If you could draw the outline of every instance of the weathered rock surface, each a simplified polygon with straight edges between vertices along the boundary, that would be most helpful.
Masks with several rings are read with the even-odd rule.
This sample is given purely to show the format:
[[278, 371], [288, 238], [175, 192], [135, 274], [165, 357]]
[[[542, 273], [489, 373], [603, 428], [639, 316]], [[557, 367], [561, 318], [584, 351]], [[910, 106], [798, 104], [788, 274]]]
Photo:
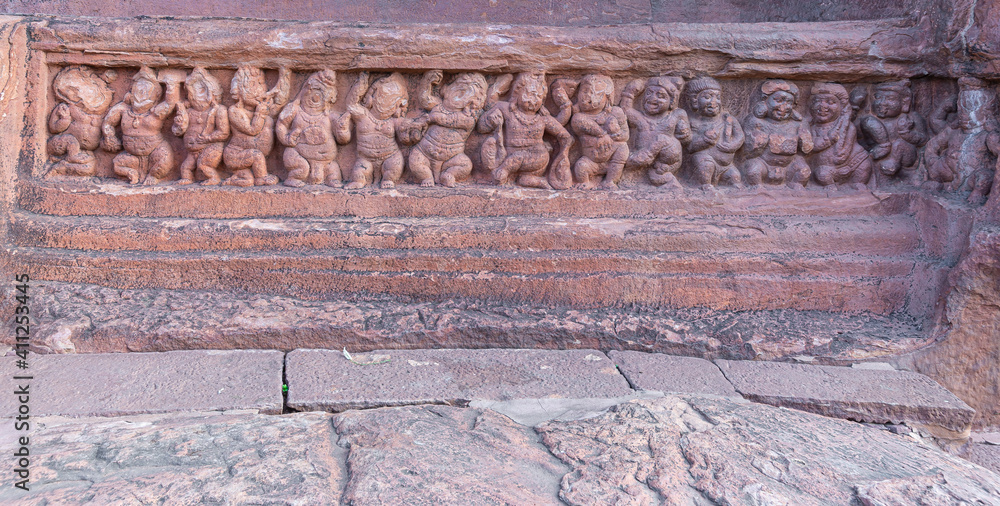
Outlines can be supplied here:
[[[257, 350], [196, 351], [159, 353], [28, 355], [28, 369], [17, 369], [17, 357], [4, 357], [0, 363], [5, 391], [14, 391], [17, 385], [30, 385], [30, 408], [33, 415], [110, 416], [177, 411], [252, 409], [265, 413], [281, 413], [283, 408], [282, 385], [283, 353], [277, 351]], [[0, 413], [16, 413], [18, 400], [13, 394], [0, 397]], [[30, 380], [15, 380], [12, 376], [31, 376]]]
[[569, 470], [542, 447], [533, 431], [491, 411], [440, 406], [420, 406], [357, 411], [340, 414], [335, 419], [335, 425], [341, 437], [340, 443], [349, 449], [350, 480], [344, 490], [343, 501], [350, 504], [559, 504], [557, 497], [559, 478]]
[[912, 440], [858, 424], [795, 411], [717, 398], [668, 396], [659, 399], [634, 401], [616, 406], [600, 417], [568, 422], [549, 422], [537, 428], [548, 448], [573, 469], [561, 479], [560, 498], [571, 504], [794, 504], [798, 505], [841, 504], [1000, 504], [1000, 476], [958, 458], [918, 444]]
[[563, 351], [491, 349], [481, 350], [441, 350], [377, 351], [362, 355], [356, 354], [353, 361], [346, 359], [341, 352], [326, 350], [297, 350], [287, 354], [285, 374], [289, 387], [287, 404], [291, 409], [343, 411], [351, 409], [418, 404], [466, 404], [472, 400], [506, 400], [526, 398], [564, 398], [619, 397], [633, 392], [607, 356], [597, 350], [567, 350]]
[[772, 405], [788, 407], [835, 417], [865, 422], [884, 423], [897, 423], [910, 422], [940, 427], [961, 435], [969, 430], [974, 410], [929, 378], [920, 374], [903, 371], [893, 371], [771, 362], [716, 360], [719, 367], [738, 392], [747, 399]]
[[[320, 413], [302, 413], [278, 416], [251, 414], [144, 415], [107, 419], [38, 419], [30, 436], [31, 468], [28, 492], [15, 488], [8, 476], [0, 492], [0, 502], [7, 504], [42, 505], [51, 504], [163, 504], [164, 499], [173, 504], [337, 504], [345, 475], [343, 450], [336, 445], [336, 436], [328, 415]], [[0, 447], [5, 456], [17, 450], [15, 439], [26, 434], [13, 431], [11, 422], [0, 425]]]
[[977, 443], [973, 442], [961, 449], [958, 454], [964, 458], [976, 464], [1000, 474], [1000, 445], [983, 443]]
[[611, 351], [609, 355], [633, 388], [650, 391], [657, 391], [669, 393], [706, 394], [738, 397], [739, 395], [715, 364], [707, 360], [691, 357], [687, 357], [629, 351]]

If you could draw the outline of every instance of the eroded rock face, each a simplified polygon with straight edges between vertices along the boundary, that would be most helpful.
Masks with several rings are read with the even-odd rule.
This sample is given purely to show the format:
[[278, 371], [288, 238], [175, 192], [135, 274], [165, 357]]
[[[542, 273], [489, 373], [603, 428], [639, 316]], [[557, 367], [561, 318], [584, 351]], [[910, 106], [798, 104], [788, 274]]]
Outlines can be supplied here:
[[937, 499], [949, 505], [963, 501], [984, 504], [1000, 504], [1000, 476], [900, 436], [848, 422], [787, 410], [721, 399], [667, 396], [659, 399], [634, 401], [616, 406], [600, 417], [568, 422], [548, 422], [537, 427], [546, 447], [573, 469], [562, 478], [560, 498], [571, 504], [853, 504], [923, 504]]
[[543, 448], [532, 430], [494, 412], [439, 406], [421, 406], [346, 412], [335, 418], [335, 425], [341, 436], [340, 444], [349, 448], [348, 464], [351, 476], [343, 494], [343, 502], [352, 504], [557, 504], [558, 478], [569, 470]]
[[[11, 504], [71, 504], [85, 502], [96, 504], [154, 504], [166, 497], [175, 504], [219, 504], [226, 503], [259, 504], [335, 504], [340, 500], [341, 481], [344, 477], [342, 450], [336, 446], [334, 432], [327, 414], [303, 413], [281, 416], [255, 415], [226, 415], [216, 414], [152, 415], [105, 419], [63, 420], [51, 419], [31, 433], [31, 478], [28, 492], [7, 485], [0, 492], [0, 502]], [[12, 424], [5, 423], [2, 441], [4, 454], [13, 454], [15, 438], [24, 434], [11, 431]]]

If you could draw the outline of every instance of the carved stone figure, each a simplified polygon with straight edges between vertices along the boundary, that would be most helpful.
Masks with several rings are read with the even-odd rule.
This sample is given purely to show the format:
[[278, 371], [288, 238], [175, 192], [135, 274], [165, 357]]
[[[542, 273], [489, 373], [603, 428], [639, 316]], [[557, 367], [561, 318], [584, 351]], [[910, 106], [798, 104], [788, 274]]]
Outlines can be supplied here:
[[102, 121], [112, 102], [113, 93], [107, 82], [114, 79], [114, 72], [106, 72], [104, 78], [97, 75], [89, 66], [71, 66], [60, 70], [53, 82], [53, 91], [59, 102], [50, 114], [48, 124], [49, 132], [54, 135], [49, 139], [47, 146], [51, 165], [46, 177], [66, 175], [75, 176], [93, 176], [96, 171], [96, 160], [94, 152], [100, 145]]
[[231, 82], [230, 92], [235, 103], [229, 109], [229, 118], [232, 135], [224, 150], [223, 156], [226, 167], [233, 171], [233, 175], [222, 184], [245, 187], [256, 185], [273, 185], [279, 182], [277, 177], [267, 173], [266, 158], [273, 148], [274, 140], [274, 118], [287, 102], [290, 95], [290, 72], [284, 67], [280, 67], [277, 84], [271, 89], [267, 91], [264, 72], [259, 67], [241, 66], [237, 70]]
[[[103, 147], [110, 152], [122, 151], [113, 158], [113, 172], [131, 183], [156, 184], [167, 176], [174, 166], [174, 154], [171, 147], [160, 133], [166, 119], [174, 110], [179, 100], [180, 87], [183, 77], [178, 78], [176, 73], [166, 73], [166, 96], [164, 101], [160, 102], [163, 93], [161, 81], [149, 67], [142, 67], [133, 77], [131, 88], [122, 101], [109, 110], [102, 125]], [[121, 141], [117, 135], [116, 128], [120, 125], [122, 134]]]
[[[565, 189], [572, 183], [565, 176], [569, 166], [568, 152], [573, 142], [572, 136], [563, 126], [572, 114], [565, 88], [559, 87], [560, 94], [556, 101], [562, 108], [559, 117], [553, 117], [543, 105], [548, 89], [544, 74], [532, 72], [523, 72], [514, 77], [508, 74], [499, 77], [488, 92], [488, 111], [480, 118], [477, 127], [480, 133], [495, 133], [483, 143], [481, 151], [482, 160], [497, 184], [506, 184], [513, 179], [519, 185], [528, 187]], [[544, 140], [545, 133], [557, 137], [559, 148], [554, 160], [552, 171], [555, 175], [549, 178], [546, 174], [550, 159], [549, 151]], [[510, 101], [497, 100], [510, 87]]]
[[799, 96], [798, 86], [783, 80], [767, 80], [760, 86], [761, 96], [744, 122], [746, 163], [744, 171], [746, 184], [757, 186], [763, 183], [778, 185], [785, 184], [794, 187], [804, 187], [810, 178], [811, 172], [804, 156], [813, 150], [813, 141], [809, 129], [795, 109]]
[[[692, 135], [687, 114], [680, 106], [681, 92], [684, 82], [682, 78], [670, 76], [653, 77], [644, 83], [640, 80], [631, 81], [623, 91], [620, 104], [626, 113], [629, 124], [636, 128], [635, 151], [628, 157], [627, 164], [628, 169], [648, 170], [648, 176], [652, 184], [659, 186], [664, 185], [678, 189], [682, 186], [676, 177], [682, 165], [682, 145], [690, 141]], [[640, 92], [644, 92], [640, 110], [636, 110], [633, 105], [635, 98]]]
[[863, 189], [871, 177], [872, 165], [868, 152], [857, 142], [857, 131], [851, 120], [851, 112], [848, 92], [843, 86], [833, 83], [818, 83], [812, 87], [809, 105], [812, 122], [810, 129], [813, 141], [813, 149], [809, 159], [816, 181], [823, 186], [838, 184], [848, 184]]
[[583, 78], [578, 88], [571, 124], [581, 146], [581, 156], [574, 165], [573, 172], [578, 183], [578, 188], [585, 189], [593, 188], [591, 177], [605, 175], [599, 187], [603, 189], [617, 189], [629, 154], [628, 141], [629, 135], [628, 122], [624, 109], [613, 105], [614, 83], [608, 76], [590, 74]]
[[996, 120], [997, 100], [995, 92], [989, 88], [986, 82], [976, 78], [959, 78], [959, 93], [957, 101], [957, 125], [947, 126], [927, 143], [925, 154], [929, 180], [937, 183], [952, 191], [971, 191], [967, 201], [976, 205], [984, 203], [994, 181], [998, 154], [1000, 156], [1000, 126]]
[[349, 93], [348, 114], [340, 124], [338, 138], [350, 139], [350, 125], [354, 124], [357, 142], [357, 160], [350, 173], [350, 181], [344, 188], [357, 189], [380, 180], [380, 187], [386, 189], [394, 188], [401, 178], [404, 170], [404, 158], [396, 137], [401, 140], [407, 136], [407, 132], [414, 127], [412, 120], [405, 118], [408, 105], [408, 94], [405, 80], [399, 72], [380, 78], [369, 86], [369, 73], [362, 71]]
[[184, 84], [188, 100], [178, 104], [172, 131], [176, 136], [183, 136], [187, 154], [180, 167], [180, 178], [176, 184], [186, 185], [194, 182], [196, 169], [205, 178], [201, 185], [218, 185], [221, 181], [218, 171], [223, 156], [224, 144], [230, 135], [230, 128], [227, 108], [222, 104], [222, 89], [218, 81], [205, 68], [197, 67], [187, 76]]
[[473, 168], [472, 161], [465, 153], [465, 145], [478, 120], [486, 99], [487, 82], [481, 73], [462, 73], [455, 77], [450, 84], [442, 88], [440, 97], [433, 95], [433, 87], [443, 81], [443, 73], [440, 69], [426, 72], [420, 84], [419, 96], [420, 106], [427, 112], [417, 120], [419, 126], [427, 129], [420, 140], [410, 153], [408, 162], [410, 170], [423, 186], [432, 186], [436, 183], [449, 187], [455, 186], [456, 182], [465, 180], [470, 176]]
[[917, 171], [918, 148], [926, 143], [928, 139], [927, 125], [922, 116], [912, 110], [912, 94], [909, 80], [875, 84], [871, 105], [872, 115], [862, 116], [859, 123], [862, 135], [861, 140], [868, 149], [874, 162], [879, 179], [896, 178], [914, 184], [919, 184]]
[[[283, 163], [288, 172], [284, 185], [298, 188], [307, 184], [326, 184], [330, 186], [339, 187], [343, 185], [340, 167], [336, 160], [338, 143], [334, 137], [335, 127], [341, 120], [341, 115], [332, 110], [337, 99], [336, 74], [333, 70], [324, 70], [308, 76], [295, 100], [284, 107], [279, 116], [275, 129], [278, 140], [286, 147], [283, 154]], [[337, 128], [342, 143], [346, 143], [342, 129]]]
[[684, 90], [689, 111], [691, 138], [686, 147], [687, 159], [694, 180], [704, 189], [720, 183], [725, 183], [738, 187], [742, 187], [742, 180], [739, 170], [734, 164], [734, 155], [743, 145], [745, 136], [742, 127], [733, 116], [722, 110], [721, 97], [721, 86], [715, 79], [708, 77], [700, 77], [687, 82]]

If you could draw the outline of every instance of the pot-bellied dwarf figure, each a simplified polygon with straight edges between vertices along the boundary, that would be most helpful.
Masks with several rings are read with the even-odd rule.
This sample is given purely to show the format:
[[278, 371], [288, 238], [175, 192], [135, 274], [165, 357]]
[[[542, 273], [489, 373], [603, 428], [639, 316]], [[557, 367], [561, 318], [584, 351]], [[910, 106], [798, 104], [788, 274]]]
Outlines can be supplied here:
[[997, 96], [985, 81], [975, 78], [964, 77], [959, 80], [959, 93], [957, 101], [957, 124], [946, 127], [927, 143], [925, 154], [929, 180], [951, 191], [969, 191], [968, 202], [977, 205], [984, 203], [990, 191], [994, 180], [998, 156], [1000, 152], [1000, 128], [996, 119], [997, 107]]
[[278, 82], [271, 90], [267, 90], [264, 72], [259, 68], [248, 66], [239, 66], [231, 82], [230, 92], [236, 103], [229, 108], [229, 117], [232, 135], [224, 150], [224, 163], [234, 174], [222, 184], [245, 187], [268, 185], [276, 185], [279, 181], [277, 177], [267, 172], [266, 160], [274, 145], [274, 118], [288, 101], [290, 94], [290, 72], [284, 67], [279, 68]]
[[432, 89], [443, 81], [443, 72], [438, 69], [426, 72], [420, 83], [418, 96], [420, 105], [426, 112], [416, 120], [419, 127], [427, 129], [421, 139], [410, 152], [408, 162], [410, 170], [423, 187], [438, 184], [448, 187], [454, 187], [456, 183], [468, 179], [472, 173], [473, 165], [471, 160], [465, 153], [466, 143], [480, 116], [486, 100], [487, 84], [482, 74], [473, 72], [457, 74], [451, 83], [441, 88], [441, 97], [435, 96]]
[[353, 122], [357, 144], [357, 160], [350, 173], [347, 189], [358, 189], [379, 181], [382, 189], [394, 188], [403, 176], [405, 160], [397, 140], [410, 141], [408, 132], [414, 130], [414, 122], [405, 117], [408, 106], [408, 93], [405, 80], [401, 74], [395, 73], [378, 79], [369, 85], [369, 74], [362, 71], [349, 93], [347, 117], [352, 121], [342, 121], [338, 137], [350, 138], [350, 126]]
[[744, 122], [746, 163], [744, 169], [745, 183], [755, 187], [763, 183], [775, 185], [787, 184], [794, 188], [804, 187], [812, 174], [804, 156], [813, 150], [812, 137], [808, 127], [795, 109], [799, 96], [798, 86], [783, 80], [767, 80], [760, 87], [761, 96]]
[[228, 109], [222, 104], [222, 89], [217, 79], [202, 67], [197, 67], [186, 77], [185, 86], [187, 101], [178, 104], [172, 131], [176, 136], [182, 136], [188, 153], [180, 166], [180, 178], [176, 183], [182, 185], [194, 183], [197, 170], [204, 178], [201, 185], [218, 185], [221, 181], [218, 170], [222, 160], [225, 142], [230, 137], [230, 130]]
[[911, 110], [912, 106], [911, 84], [909, 80], [903, 80], [876, 84], [873, 88], [871, 103], [871, 114], [862, 116], [859, 121], [861, 142], [868, 150], [874, 162], [874, 172], [878, 185], [896, 179], [916, 186], [923, 182], [918, 172], [918, 149], [928, 141], [928, 134], [926, 122], [920, 114]]
[[857, 142], [857, 131], [851, 120], [851, 112], [848, 92], [843, 86], [833, 83], [817, 83], [812, 88], [809, 101], [809, 109], [811, 116], [810, 130], [813, 141], [813, 149], [809, 159], [815, 179], [819, 184], [825, 186], [847, 184], [859, 189], [865, 188], [871, 175], [872, 165], [868, 152]]
[[737, 119], [722, 109], [721, 95], [722, 91], [720, 83], [711, 77], [698, 77], [687, 82], [684, 89], [689, 115], [691, 138], [686, 147], [685, 162], [694, 181], [705, 190], [721, 183], [742, 188], [742, 179], [739, 171], [734, 162], [734, 155], [743, 146], [745, 137], [743, 130]]
[[[149, 185], [156, 184], [168, 175], [174, 166], [174, 154], [171, 146], [163, 137], [161, 130], [167, 118], [174, 110], [179, 100], [181, 81], [172, 79], [167, 80], [165, 100], [159, 101], [164, 93], [159, 79], [151, 69], [144, 66], [133, 77], [131, 88], [122, 101], [111, 108], [105, 117], [102, 127], [104, 149], [111, 152], [120, 152], [113, 158], [113, 172], [133, 184], [141, 183]], [[122, 135], [120, 141], [115, 129], [120, 125]]]
[[341, 169], [336, 159], [338, 151], [334, 132], [341, 132], [341, 144], [346, 143], [340, 128], [336, 128], [342, 118], [341, 114], [334, 112], [333, 107], [337, 100], [336, 73], [331, 70], [323, 70], [309, 75], [295, 99], [283, 108], [274, 129], [279, 142], [286, 146], [283, 155], [284, 166], [288, 172], [284, 185], [295, 187], [325, 184], [335, 187], [343, 186]]
[[[648, 81], [637, 80], [630, 82], [623, 91], [620, 103], [626, 114], [629, 122], [636, 130], [635, 149], [628, 158], [626, 167], [630, 169], [647, 170], [650, 182], [657, 186], [665, 186], [669, 188], [680, 188], [681, 185], [677, 178], [682, 164], [683, 152], [682, 146], [691, 140], [691, 131], [687, 114], [680, 106], [682, 89], [684, 85], [683, 78], [672, 76], [651, 77]], [[643, 95], [640, 111], [633, 107], [634, 100], [641, 91]]]
[[61, 69], [55, 78], [52, 85], [54, 93], [59, 102], [50, 113], [48, 127], [52, 135], [47, 144], [51, 167], [45, 177], [62, 176], [94, 176], [96, 172], [96, 158], [94, 152], [100, 145], [102, 122], [113, 100], [113, 93], [108, 84], [117, 76], [113, 71], [105, 72], [104, 76], [99, 76], [88, 66], [72, 66]]
[[[538, 188], [555, 188], [564, 189], [570, 185], [568, 152], [573, 141], [572, 137], [563, 125], [563, 120], [568, 120], [571, 106], [564, 90], [556, 101], [562, 108], [559, 118], [553, 117], [543, 105], [548, 92], [544, 74], [539, 72], [523, 72], [514, 77], [508, 75], [500, 76], [490, 88], [487, 97], [487, 112], [483, 114], [477, 125], [478, 131], [485, 134], [494, 133], [481, 147], [481, 158], [497, 184], [503, 185], [512, 180], [522, 186]], [[545, 133], [557, 137], [559, 148], [554, 160], [551, 177], [545, 175], [551, 158], [544, 139]], [[510, 101], [497, 100], [506, 90], [510, 85]]]
[[628, 141], [629, 135], [628, 120], [625, 112], [621, 107], [613, 106], [614, 84], [610, 77], [590, 73], [582, 79], [577, 92], [571, 124], [581, 146], [581, 156], [574, 165], [573, 172], [579, 188], [588, 190], [594, 186], [590, 179], [595, 176], [605, 176], [599, 186], [603, 189], [617, 189], [622, 176], [624, 167], [629, 155]]

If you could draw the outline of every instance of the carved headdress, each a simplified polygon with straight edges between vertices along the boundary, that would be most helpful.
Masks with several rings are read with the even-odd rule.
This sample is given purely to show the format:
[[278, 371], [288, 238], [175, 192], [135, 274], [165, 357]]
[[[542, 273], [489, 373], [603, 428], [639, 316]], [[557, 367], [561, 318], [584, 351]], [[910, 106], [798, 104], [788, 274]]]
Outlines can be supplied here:
[[[758, 118], [765, 118], [769, 112], [767, 103], [767, 99], [774, 94], [780, 92], [786, 92], [793, 96], [793, 105], [797, 105], [800, 95], [799, 88], [793, 83], [784, 80], [776, 79], [765, 81], [760, 88], [761, 97], [753, 109], [753, 114]], [[801, 121], [802, 117], [798, 112], [793, 109], [792, 114], [792, 119], [796, 121]]]
[[336, 72], [332, 70], [326, 69], [321, 71], [311, 74], [303, 84], [296, 98], [300, 101], [312, 86], [317, 84], [323, 88], [325, 92], [325, 106], [328, 111], [338, 99], [337, 89]]
[[697, 110], [696, 101], [698, 96], [702, 91], [709, 90], [716, 90], [721, 92], [721, 86], [719, 82], [713, 78], [707, 76], [703, 76], [691, 80], [686, 83], [684, 94], [688, 107], [693, 110]]
[[912, 100], [911, 82], [908, 80], [902, 80], [879, 83], [874, 86], [874, 91], [889, 91], [897, 93], [900, 95], [901, 110], [904, 114], [910, 112]]
[[220, 84], [216, 78], [203, 67], [195, 67], [185, 80], [185, 86], [189, 91], [196, 82], [201, 82], [205, 85], [213, 99], [214, 102], [219, 103], [222, 99], [222, 89]]

